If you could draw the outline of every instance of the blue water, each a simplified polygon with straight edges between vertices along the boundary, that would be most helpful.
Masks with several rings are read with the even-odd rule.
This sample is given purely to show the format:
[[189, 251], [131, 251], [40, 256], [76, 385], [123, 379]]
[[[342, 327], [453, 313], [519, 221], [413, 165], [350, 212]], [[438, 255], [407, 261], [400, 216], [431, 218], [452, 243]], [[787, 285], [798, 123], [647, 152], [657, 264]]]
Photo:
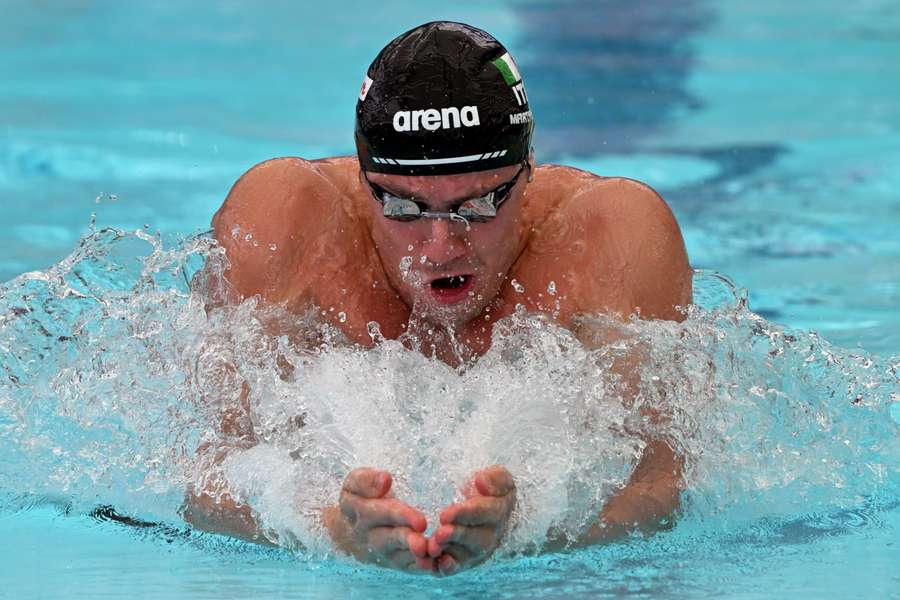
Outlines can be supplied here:
[[[278, 1], [261, 10], [248, 3], [140, 6], [112, 2], [6, 5], [0, 27], [0, 242], [0, 360], [4, 373], [35, 384], [23, 388], [0, 381], [0, 516], [2, 597], [252, 597], [364, 597], [402, 593], [509, 597], [900, 597], [899, 550], [900, 310], [900, 6], [887, 0], [853, 3], [756, 2], [683, 2], [675, 12], [667, 2], [586, 1], [458, 3], [454, 7], [401, 1], [378, 8], [354, 0], [326, 10]], [[144, 352], [133, 332], [199, 332], [181, 272], [196, 269], [196, 260], [179, 254], [182, 237], [205, 228], [236, 177], [254, 163], [276, 155], [322, 156], [352, 153], [352, 112], [364, 68], [387, 39], [421, 22], [440, 18], [461, 20], [489, 29], [511, 49], [526, 80], [537, 121], [537, 159], [646, 180], [667, 198], [680, 222], [693, 266], [723, 272], [748, 292], [749, 311], [735, 305], [723, 289], [698, 278], [704, 311], [688, 325], [689, 339], [711, 343], [710, 358], [739, 391], [716, 396], [733, 422], [702, 412], [700, 439], [732, 442], [698, 461], [687, 513], [673, 532], [567, 555], [507, 558], [450, 580], [423, 580], [198, 534], [178, 524], [172, 474], [134, 459], [134, 452], [160, 457], [169, 431], [157, 420], [141, 424], [122, 389], [147, 376], [140, 407], [163, 411], [180, 382], [165, 376], [191, 348], [165, 339], [160, 357], [115, 360], [99, 348]], [[14, 278], [53, 267], [69, 288], [93, 293], [104, 302], [78, 304], [59, 296], [52, 277]], [[112, 504], [158, 525], [135, 529], [89, 514], [96, 504]], [[171, 264], [156, 256], [153, 284], [134, 295], [154, 246], [133, 232], [160, 233]], [[81, 324], [92, 339], [70, 349], [62, 340]], [[677, 343], [663, 331], [640, 331], [661, 345]], [[187, 427], [173, 441], [186, 448], [196, 443]], [[88, 237], [92, 223], [123, 232]], [[12, 319], [23, 306], [34, 310], [32, 323]], [[131, 330], [107, 320], [109, 314], [124, 315]], [[75, 385], [65, 368], [85, 376]], [[102, 375], [117, 372], [120, 388]], [[37, 324], [55, 335], [44, 340]]]

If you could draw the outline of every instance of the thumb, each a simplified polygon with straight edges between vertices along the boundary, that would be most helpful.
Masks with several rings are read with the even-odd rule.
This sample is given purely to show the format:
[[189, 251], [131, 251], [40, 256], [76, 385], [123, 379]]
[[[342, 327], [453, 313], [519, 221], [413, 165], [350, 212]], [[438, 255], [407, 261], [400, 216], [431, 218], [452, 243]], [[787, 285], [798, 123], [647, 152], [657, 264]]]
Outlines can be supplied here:
[[392, 477], [388, 472], [372, 468], [359, 468], [352, 471], [346, 478], [343, 486], [343, 490], [358, 496], [371, 499], [384, 497], [390, 490], [392, 483]]
[[487, 496], [493, 496], [495, 497], [504, 496], [515, 490], [515, 483], [512, 476], [507, 469], [500, 465], [497, 465], [487, 468], [477, 473], [474, 479], [474, 485], [480, 495]]

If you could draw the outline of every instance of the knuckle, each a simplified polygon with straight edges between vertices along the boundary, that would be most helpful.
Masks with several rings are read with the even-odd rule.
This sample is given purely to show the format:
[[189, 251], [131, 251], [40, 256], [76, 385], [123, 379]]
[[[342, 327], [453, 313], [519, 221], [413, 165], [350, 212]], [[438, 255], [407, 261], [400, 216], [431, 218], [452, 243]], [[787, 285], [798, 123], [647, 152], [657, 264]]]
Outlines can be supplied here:
[[381, 537], [377, 534], [375, 530], [371, 529], [367, 529], [364, 535], [367, 552], [372, 553], [376, 552], [381, 547], [382, 543]]
[[340, 511], [343, 516], [351, 522], [351, 524], [355, 524], [359, 516], [358, 511], [354, 503], [347, 501], [342, 500], [339, 505]]

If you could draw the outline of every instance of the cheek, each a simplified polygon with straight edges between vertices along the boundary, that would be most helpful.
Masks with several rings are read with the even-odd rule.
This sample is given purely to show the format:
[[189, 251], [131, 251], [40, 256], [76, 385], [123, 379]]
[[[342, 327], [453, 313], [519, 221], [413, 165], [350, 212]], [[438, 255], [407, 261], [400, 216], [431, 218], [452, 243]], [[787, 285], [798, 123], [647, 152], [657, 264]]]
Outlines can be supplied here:
[[376, 241], [383, 253], [388, 252], [395, 254], [406, 254], [410, 245], [415, 247], [420, 243], [416, 232], [406, 224], [400, 223], [388, 222], [380, 228]]
[[517, 233], [518, 224], [510, 220], [490, 222], [485, 228], [476, 231], [470, 236], [472, 249], [480, 256], [497, 258], [506, 255], [508, 247], [514, 246]]

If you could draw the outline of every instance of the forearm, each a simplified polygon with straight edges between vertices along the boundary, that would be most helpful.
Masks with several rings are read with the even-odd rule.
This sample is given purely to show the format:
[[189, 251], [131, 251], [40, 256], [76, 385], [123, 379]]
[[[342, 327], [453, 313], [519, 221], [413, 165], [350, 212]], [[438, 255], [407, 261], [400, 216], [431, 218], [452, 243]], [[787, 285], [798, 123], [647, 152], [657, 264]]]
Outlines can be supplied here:
[[247, 541], [270, 545], [274, 545], [273, 541], [263, 535], [250, 506], [237, 502], [229, 492], [220, 492], [213, 495], [206, 491], [198, 493], [188, 492], [181, 513], [185, 521], [194, 527], [204, 531], [232, 536]]
[[550, 532], [545, 549], [551, 551], [560, 550], [564, 548], [581, 547], [615, 541], [636, 532], [648, 534], [666, 528], [671, 522], [680, 504], [683, 462], [666, 443], [657, 441], [648, 444], [640, 461], [625, 486], [609, 498], [594, 523], [573, 543], [571, 539], [556, 532]]
[[198, 451], [200, 471], [203, 475], [199, 486], [190, 488], [186, 492], [181, 514], [185, 521], [194, 527], [204, 531], [232, 536], [247, 541], [265, 544], [275, 543], [263, 534], [250, 506], [238, 500], [229, 486], [222, 469], [222, 465], [228, 453], [224, 448], [215, 449], [211, 446], [203, 446]]
[[587, 545], [615, 540], [635, 532], [651, 533], [667, 527], [679, 506], [682, 476], [682, 461], [665, 442], [657, 441], [647, 445], [640, 461], [626, 485], [608, 500], [596, 521], [583, 536], [583, 543]]

